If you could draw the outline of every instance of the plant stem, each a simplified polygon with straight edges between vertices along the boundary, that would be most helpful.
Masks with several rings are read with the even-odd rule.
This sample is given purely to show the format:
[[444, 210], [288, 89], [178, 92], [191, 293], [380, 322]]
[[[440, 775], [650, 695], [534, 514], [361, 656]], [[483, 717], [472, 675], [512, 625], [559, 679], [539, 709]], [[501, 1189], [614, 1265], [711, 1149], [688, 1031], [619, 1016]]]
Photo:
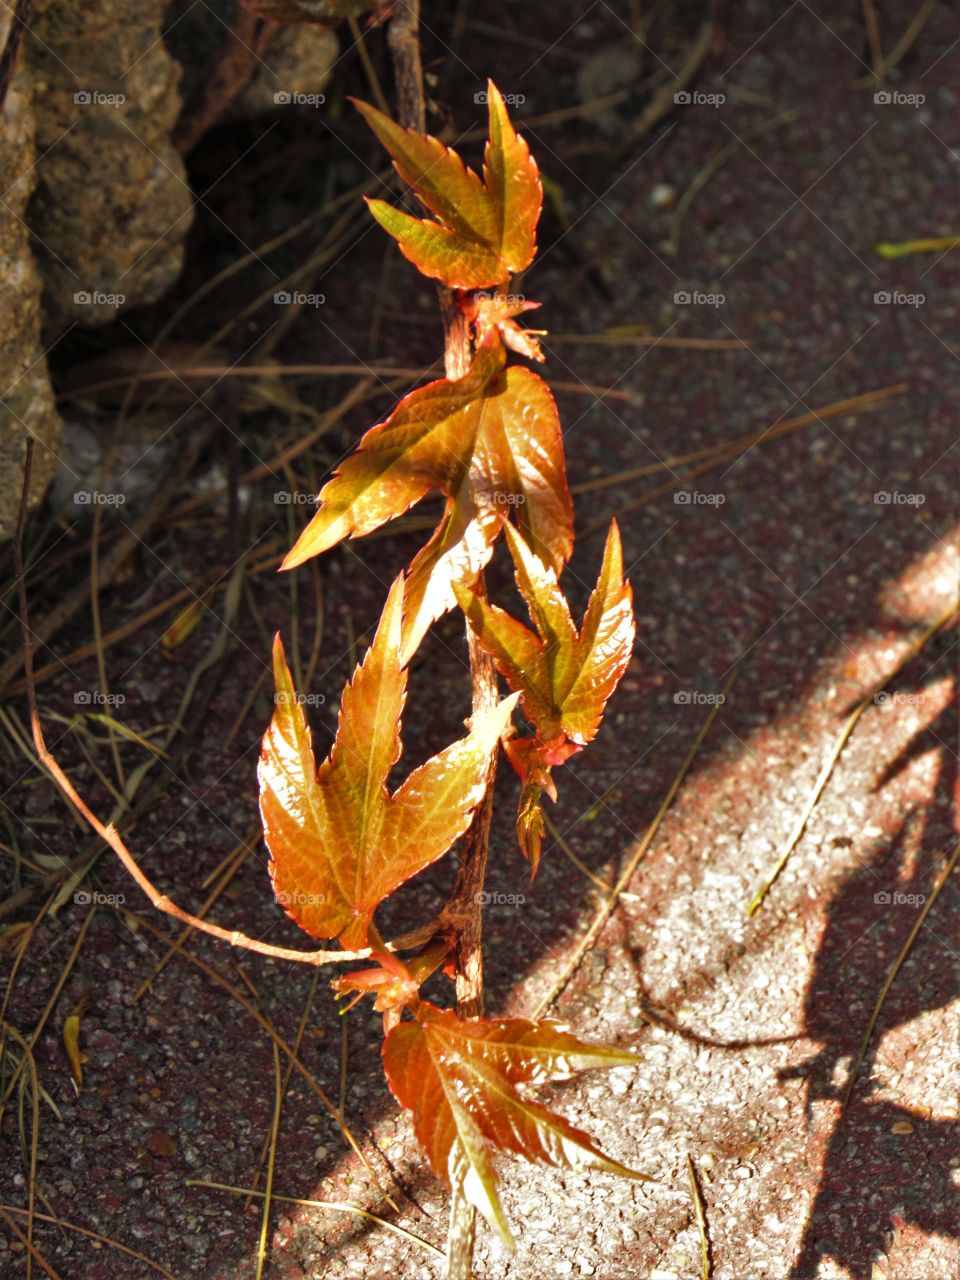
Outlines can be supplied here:
[[[485, 794], [461, 843], [455, 888], [449, 906], [458, 927], [454, 952], [456, 979], [457, 1013], [462, 1017], [477, 1017], [483, 1013], [482, 906], [480, 897], [486, 875], [497, 751], [488, 765]], [[419, 39], [419, 0], [397, 0], [388, 38], [395, 73], [399, 124], [425, 132], [425, 107]], [[457, 1186], [452, 1196], [447, 1245], [446, 1280], [471, 1280], [476, 1212]], [[440, 285], [439, 300], [444, 327], [446, 376], [451, 380], [464, 376], [472, 361], [469, 323], [456, 305], [451, 291]], [[493, 660], [480, 649], [470, 629], [466, 626], [472, 689], [472, 713], [474, 717], [498, 704], [498, 686]], [[474, 590], [479, 594], [486, 594], [482, 573]]]

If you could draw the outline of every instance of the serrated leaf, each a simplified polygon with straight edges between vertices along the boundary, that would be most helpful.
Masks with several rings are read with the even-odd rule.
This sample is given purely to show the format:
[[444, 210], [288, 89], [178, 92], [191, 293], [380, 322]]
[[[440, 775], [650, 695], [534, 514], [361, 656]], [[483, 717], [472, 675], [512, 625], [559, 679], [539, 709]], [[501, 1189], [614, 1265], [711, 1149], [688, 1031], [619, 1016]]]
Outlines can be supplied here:
[[416, 1008], [416, 1021], [395, 1025], [385, 1040], [383, 1052], [387, 1079], [397, 1101], [413, 1113], [414, 1129], [436, 1174], [450, 1190], [457, 1186], [510, 1247], [513, 1241], [499, 1202], [491, 1155], [495, 1150], [578, 1170], [596, 1169], [640, 1180], [651, 1180], [604, 1155], [592, 1137], [542, 1105], [525, 1099], [516, 1086], [566, 1078], [583, 1069], [627, 1065], [637, 1061], [632, 1053], [584, 1043], [551, 1021], [537, 1023], [521, 1019], [460, 1019], [453, 1013], [421, 1001]]
[[437, 138], [401, 128], [388, 116], [366, 103], [355, 104], [394, 161], [398, 173], [438, 221], [417, 218], [381, 200], [367, 200], [372, 214], [397, 241], [403, 253], [424, 275], [439, 279], [451, 288], [472, 289], [500, 283], [527, 267], [536, 253], [536, 228], [542, 204], [542, 190], [538, 169], [527, 144], [513, 129], [503, 99], [491, 80], [487, 90], [489, 136], [484, 155], [483, 180]]
[[458, 380], [439, 379], [403, 398], [388, 419], [367, 432], [319, 495], [317, 511], [282, 564], [290, 569], [348, 537], [364, 536], [407, 510], [433, 488], [449, 499], [442, 526], [412, 564], [407, 586], [404, 661], [410, 657], [431, 622], [454, 605], [453, 586], [471, 583], [488, 559], [500, 526], [496, 514], [513, 510], [524, 534], [542, 558], [559, 570], [569, 557], [573, 541], [572, 503], [566, 479], [560, 422], [550, 389], [533, 371], [520, 367], [504, 368], [504, 352], [498, 343], [482, 347], [467, 374]]
[[480, 643], [492, 656], [512, 689], [522, 694], [524, 713], [533, 721], [542, 744], [565, 740], [582, 747], [596, 735], [605, 705], [630, 662], [635, 632], [631, 588], [623, 578], [621, 541], [615, 520], [608, 535], [600, 574], [578, 633], [552, 567], [540, 560], [517, 531], [508, 525], [504, 527], [515, 565], [517, 581], [536, 628], [536, 634], [501, 609], [458, 587], [456, 595]]
[[316, 769], [310, 732], [277, 635], [273, 649], [277, 706], [264, 739], [259, 769], [261, 811], [275, 894], [286, 911], [306, 932], [321, 938], [338, 937], [349, 950], [367, 946], [369, 926], [378, 904], [401, 884], [443, 855], [464, 831], [484, 791], [487, 763], [510, 717], [516, 699], [508, 698], [488, 714], [476, 718], [469, 734], [415, 770], [391, 796], [386, 777], [401, 754], [400, 722], [408, 678], [400, 663], [402, 578], [393, 584], [374, 640], [343, 694], [336, 737], [330, 756]]
[[592, 594], [578, 633], [553, 569], [537, 558], [518, 532], [508, 525], [505, 532], [514, 559], [518, 586], [528, 606], [536, 632], [458, 584], [453, 590], [481, 646], [489, 652], [512, 689], [521, 693], [524, 713], [535, 725], [536, 736], [505, 740], [505, 751], [522, 782], [516, 825], [517, 840], [535, 875], [538, 867], [544, 830], [542, 792], [557, 799], [550, 769], [562, 764], [596, 735], [604, 707], [630, 661], [635, 633], [630, 585], [624, 582], [619, 531], [614, 520], [609, 533], [598, 583]]

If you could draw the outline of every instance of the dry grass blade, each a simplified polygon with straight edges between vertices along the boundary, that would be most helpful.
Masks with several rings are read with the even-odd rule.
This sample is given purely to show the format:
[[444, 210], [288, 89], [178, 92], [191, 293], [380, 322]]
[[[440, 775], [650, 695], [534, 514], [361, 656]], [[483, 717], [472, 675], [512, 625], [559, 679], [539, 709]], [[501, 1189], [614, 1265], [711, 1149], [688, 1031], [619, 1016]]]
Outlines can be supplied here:
[[9, 1036], [19, 1044], [22, 1050], [20, 1069], [25, 1061], [29, 1065], [32, 1099], [32, 1106], [27, 1218], [27, 1231], [26, 1244], [28, 1251], [26, 1267], [27, 1280], [31, 1277], [34, 1254], [32, 1241], [35, 1212], [37, 1163], [38, 1157], [40, 1088], [32, 1047], [16, 1028], [8, 1023], [3, 1023], [4, 1036]]
[[[294, 1051], [279, 1034], [271, 1022], [232, 984], [212, 966], [187, 951], [181, 951], [178, 956], [197, 968], [229, 994], [256, 1021], [283, 1053], [321, 1102], [370, 1176], [371, 1180], [394, 1210], [399, 1211], [397, 1204], [383, 1188], [360, 1147], [355, 1136], [339, 1115], [336, 1108], [326, 1092]], [[131, 917], [139, 926], [159, 939], [166, 941], [166, 935], [146, 918], [124, 908], [123, 914]]]
[[136, 862], [113, 823], [104, 825], [86, 804], [46, 745], [38, 710], [33, 673], [33, 634], [30, 628], [22, 555], [22, 541], [27, 505], [26, 499], [32, 466], [33, 444], [31, 439], [27, 445], [24, 469], [24, 486], [14, 544], [14, 557], [23, 632], [23, 656], [27, 696], [33, 737], [38, 759], [62, 794], [73, 804], [87, 823], [114, 852], [155, 908], [233, 946], [281, 959], [317, 965], [350, 959], [367, 958], [370, 949], [352, 953], [341, 951], [304, 951], [273, 946], [235, 930], [231, 931], [209, 923], [185, 911], [159, 892]]
[[776, 862], [747, 906], [747, 915], [752, 917], [758, 911], [770, 889], [783, 870], [789, 858], [802, 836], [810, 817], [828, 782], [843, 750], [861, 716], [873, 704], [874, 700], [922, 650], [934, 635], [942, 629], [957, 612], [958, 606], [954, 603], [909, 647], [894, 669], [871, 687], [847, 718], [823, 766], [790, 834], [784, 844]]
[[[51, 995], [27, 1043], [32, 1052], [57, 1002], [82, 946], [87, 933], [97, 912], [97, 907], [93, 906], [84, 920]], [[0, 1101], [0, 1116], [16, 1085], [23, 1067], [23, 1059], [20, 1066], [15, 1070]]]
[[960, 842], [954, 848], [940, 877], [918, 916], [901, 950], [888, 973], [877, 999], [861, 1043], [857, 1058], [851, 1070], [842, 1101], [842, 1108], [846, 1107], [852, 1095], [862, 1065], [885, 1000], [917, 937], [928, 915], [944, 886], [960, 860]]
[[[38, 1220], [50, 1223], [65, 1231], [74, 1232], [123, 1253], [148, 1267], [167, 1280], [178, 1280], [174, 1275], [165, 1268], [140, 1252], [126, 1246], [110, 1237], [55, 1216], [37, 1212], [33, 1216]], [[26, 1215], [26, 1211], [19, 1207], [0, 1204], [0, 1214]]]
[[[311, 982], [307, 998], [304, 1003], [298, 1028], [293, 1047], [294, 1054], [299, 1056], [302, 1042], [312, 1011], [320, 974], [319, 970], [315, 970]], [[252, 1181], [255, 1190], [258, 1186], [263, 1168], [268, 1158], [270, 1147], [270, 1140], [269, 1135], [263, 1145], [260, 1157], [260, 1168]], [[293, 1072], [293, 1064], [288, 1060], [281, 1088], [285, 1098]]]
[[[749, 444], [736, 441], [726, 448], [716, 450], [703, 462], [684, 471], [659, 485], [639, 499], [620, 506], [616, 509], [616, 516], [620, 519], [625, 513], [637, 510], [649, 505], [693, 479], [711, 471], [728, 461], [732, 462], [740, 454], [746, 452], [753, 444], [760, 445], [787, 432], [783, 430], [775, 429], [761, 433]], [[581, 538], [589, 538], [609, 527], [610, 514], [591, 522], [580, 534]], [[810, 419], [817, 420], [823, 414], [813, 413]], [[873, 403], [859, 406], [865, 408], [873, 408]], [[657, 464], [656, 470], [662, 469], [661, 464]], [[905, 390], [905, 384], [896, 390]]]
[[687, 1169], [691, 1196], [693, 1201], [699, 1236], [701, 1257], [701, 1280], [710, 1280], [711, 1274], [711, 1262], [709, 1238], [707, 1228], [704, 1199], [699, 1184], [697, 1172], [692, 1158], [688, 1152], [686, 1159]]
[[882, 406], [887, 399], [906, 393], [907, 384], [900, 383], [841, 400], [820, 408], [777, 423], [759, 431], [744, 434], [729, 441], [716, 443], [691, 452], [582, 483], [571, 488], [574, 495], [620, 485], [626, 482], [710, 458], [724, 458], [734, 456], [752, 447], [781, 437], [823, 419], [865, 411]]
[[593, 883], [604, 892], [610, 894], [613, 890], [614, 886], [597, 875], [579, 859], [566, 839], [556, 826], [549, 814], [544, 809], [543, 816], [546, 830], [568, 859]]
[[588, 334], [551, 334], [547, 345], [569, 344], [610, 346], [661, 347], [666, 349], [719, 350], [747, 350], [749, 345], [743, 340], [738, 338], [709, 338], [683, 337], [671, 338], [657, 335], [627, 334]]
[[14, 1221], [5, 1210], [0, 1209], [0, 1217], [6, 1222], [9, 1229], [23, 1245], [27, 1252], [27, 1276], [30, 1277], [32, 1261], [36, 1261], [52, 1280], [63, 1280], [59, 1273], [45, 1260], [32, 1243], [19, 1229]]
[[717, 151], [695, 176], [679, 200], [672, 216], [667, 247], [673, 255], [679, 253], [681, 226], [686, 213], [695, 198], [730, 158], [738, 152], [747, 140], [760, 136], [794, 120], [797, 114], [794, 110], [786, 110], [769, 119], [762, 121], [748, 129], [740, 131], [739, 135]]
[[[270, 1131], [267, 1140], [267, 1169], [265, 1190], [262, 1194], [263, 1208], [258, 1244], [255, 1280], [261, 1280], [266, 1262], [273, 1181], [284, 1092], [279, 1048], [276, 1038], [272, 1042], [274, 1062], [275, 1096], [273, 1114]], [[236, 965], [238, 974], [251, 993], [264, 1019], [269, 1021], [265, 1006], [259, 992], [249, 977]]]
[[743, 658], [730, 671], [721, 690], [721, 695], [711, 708], [676, 776], [642, 839], [634, 850], [609, 897], [597, 913], [590, 927], [562, 972], [546, 995], [540, 1001], [531, 1017], [536, 1020], [542, 1017], [565, 988], [587, 953], [595, 944], [642, 859], [646, 854], [662, 822], [673, 802], [739, 674]]
[[[273, 1197], [275, 1201], [313, 1208], [318, 1208], [357, 1215], [366, 1219], [442, 1258], [443, 1252], [421, 1237], [394, 1223], [362, 1208], [344, 1203], [300, 1198], [275, 1193]], [[206, 1180], [189, 1179], [185, 1185], [218, 1190], [240, 1195], [262, 1197], [264, 1193], [254, 1190]]]
[[[903, 58], [917, 39], [936, 7], [938, 0], [924, 0], [901, 37], [890, 52], [882, 58], [876, 77], [882, 80]], [[875, 77], [872, 72], [856, 82], [859, 87], [876, 84]]]
[[274, 1175], [283, 1098], [283, 1089], [280, 1052], [275, 1041], [273, 1045], [275, 1080], [275, 1101], [270, 1133], [265, 1190], [263, 1194], [263, 1210], [260, 1236], [258, 1245], [257, 1266], [255, 1280], [261, 1280], [266, 1259]]
[[[202, 919], [208, 910], [217, 900], [229, 885], [260, 837], [259, 825], [245, 841], [239, 842], [225, 860], [226, 866], [217, 880], [214, 888], [199, 908], [199, 914]], [[132, 997], [132, 1004], [137, 1005], [169, 962], [195, 931], [188, 925], [171, 944]]]

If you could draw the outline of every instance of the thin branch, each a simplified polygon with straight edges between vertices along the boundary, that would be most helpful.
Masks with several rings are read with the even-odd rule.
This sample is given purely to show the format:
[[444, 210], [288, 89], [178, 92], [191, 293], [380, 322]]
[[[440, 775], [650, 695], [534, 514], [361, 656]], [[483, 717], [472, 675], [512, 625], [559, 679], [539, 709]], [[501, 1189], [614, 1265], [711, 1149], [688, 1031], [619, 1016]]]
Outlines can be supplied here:
[[72, 803], [90, 827], [112, 849], [155, 908], [202, 932], [238, 947], [274, 958], [315, 965], [365, 958], [371, 954], [369, 949], [353, 952], [335, 950], [306, 952], [265, 943], [238, 931], [221, 928], [183, 910], [157, 889], [139, 866], [113, 824], [104, 825], [81, 797], [46, 745], [38, 710], [34, 676], [33, 634], [30, 627], [23, 558], [23, 539], [33, 458], [33, 439], [28, 439], [24, 466], [22, 496], [13, 546], [14, 566], [18, 593], [23, 641], [23, 657], [26, 691], [33, 739], [38, 759], [65, 798]]

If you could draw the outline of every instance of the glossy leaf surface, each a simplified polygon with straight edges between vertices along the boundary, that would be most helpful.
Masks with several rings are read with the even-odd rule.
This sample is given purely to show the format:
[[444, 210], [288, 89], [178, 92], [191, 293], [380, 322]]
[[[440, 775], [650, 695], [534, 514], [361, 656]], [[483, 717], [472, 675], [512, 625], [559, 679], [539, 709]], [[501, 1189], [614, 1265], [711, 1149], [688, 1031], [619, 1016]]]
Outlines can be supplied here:
[[448, 1188], [462, 1186], [465, 1195], [509, 1246], [513, 1243], [498, 1197], [492, 1154], [496, 1151], [578, 1170], [597, 1169], [640, 1180], [647, 1178], [604, 1155], [592, 1137], [547, 1108], [524, 1097], [516, 1086], [566, 1078], [583, 1069], [627, 1065], [637, 1061], [632, 1053], [584, 1043], [551, 1021], [537, 1023], [521, 1019], [460, 1019], [453, 1013], [420, 1001], [415, 1010], [416, 1022], [403, 1022], [392, 1029], [383, 1046], [387, 1078], [396, 1099], [412, 1112], [415, 1131], [434, 1170]]
[[564, 739], [580, 747], [596, 735], [605, 705], [630, 662], [635, 632], [630, 585], [623, 580], [622, 549], [616, 521], [611, 524], [599, 577], [578, 633], [553, 568], [538, 558], [515, 528], [504, 526], [516, 570], [517, 583], [530, 612], [536, 631], [531, 630], [501, 609], [460, 588], [456, 595], [479, 641], [492, 656], [513, 690], [521, 692], [524, 712], [534, 723], [541, 743], [548, 744]]
[[536, 228], [542, 204], [542, 189], [538, 169], [525, 141], [514, 130], [500, 92], [488, 81], [489, 140], [486, 145], [482, 179], [437, 138], [402, 128], [386, 115], [366, 103], [355, 104], [392, 158], [400, 176], [437, 220], [418, 218], [380, 199], [367, 200], [373, 217], [397, 240], [402, 252], [423, 274], [440, 280], [451, 288], [472, 289], [502, 282], [528, 266], [536, 253]]
[[259, 769], [261, 810], [275, 894], [286, 911], [306, 932], [321, 938], [339, 937], [347, 949], [366, 947], [370, 921], [379, 903], [401, 884], [444, 854], [463, 832], [483, 794], [487, 763], [511, 714], [515, 698], [508, 698], [486, 716], [478, 717], [469, 734], [415, 770], [391, 796], [386, 777], [401, 754], [400, 723], [408, 678], [400, 663], [402, 582], [398, 577], [391, 590], [375, 638], [343, 695], [336, 738], [330, 756], [316, 769], [309, 729], [277, 636], [275, 644], [276, 709], [264, 739]]
[[455, 603], [454, 586], [471, 583], [488, 559], [500, 526], [496, 515], [512, 511], [536, 552], [559, 571], [569, 556], [573, 540], [572, 504], [566, 478], [561, 431], [554, 399], [543, 380], [526, 367], [504, 368], [503, 348], [493, 342], [481, 348], [468, 373], [458, 380], [440, 379], [405, 396], [385, 422], [370, 429], [320, 493], [318, 510], [284, 561], [283, 568], [293, 568], [346, 538], [364, 536], [407, 510], [431, 490], [439, 490], [449, 501], [438, 531], [413, 563], [407, 586], [404, 658], [409, 659], [430, 623]]

